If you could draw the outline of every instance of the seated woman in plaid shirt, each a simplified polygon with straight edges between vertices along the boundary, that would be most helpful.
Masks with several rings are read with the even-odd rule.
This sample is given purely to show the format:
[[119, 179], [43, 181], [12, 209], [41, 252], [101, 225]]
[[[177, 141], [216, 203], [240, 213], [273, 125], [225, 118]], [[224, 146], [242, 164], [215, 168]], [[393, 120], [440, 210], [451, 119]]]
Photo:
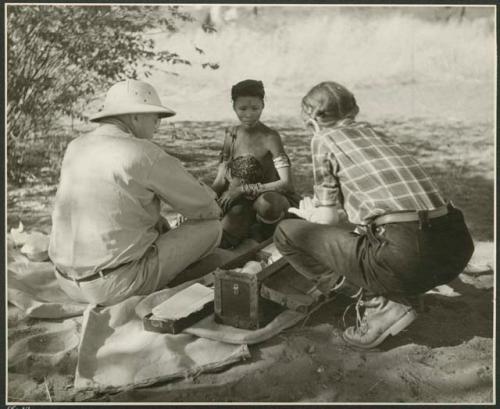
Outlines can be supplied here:
[[[463, 271], [473, 252], [473, 243], [460, 210], [444, 199], [436, 186], [413, 157], [406, 152], [392, 140], [366, 123], [354, 122], [359, 110], [354, 97], [346, 88], [334, 82], [323, 82], [312, 88], [302, 100], [303, 120], [315, 130], [311, 145], [314, 175], [314, 199], [308, 198], [301, 201], [299, 208], [288, 210], [306, 220], [283, 220], [277, 227], [274, 237], [277, 248], [296, 270], [317, 283], [317, 287], [326, 293], [337, 291], [359, 299], [356, 305], [358, 316], [356, 325], [345, 329], [343, 336], [345, 341], [360, 348], [372, 348], [380, 344], [388, 335], [395, 335], [412, 323], [417, 314], [405, 297], [422, 293], [452, 280]], [[341, 212], [345, 212], [350, 223], [357, 225], [353, 232], [353, 226], [346, 223], [339, 224]], [[364, 307], [364, 316], [360, 312], [360, 307]]]

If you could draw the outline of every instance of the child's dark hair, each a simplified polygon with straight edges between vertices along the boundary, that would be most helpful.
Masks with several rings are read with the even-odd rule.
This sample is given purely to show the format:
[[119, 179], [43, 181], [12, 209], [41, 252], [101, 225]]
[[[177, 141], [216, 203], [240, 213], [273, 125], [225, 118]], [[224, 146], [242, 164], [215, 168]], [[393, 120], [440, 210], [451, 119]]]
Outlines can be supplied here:
[[232, 87], [231, 92], [231, 96], [233, 103], [239, 97], [249, 96], [252, 97], [257, 97], [263, 100], [265, 95], [264, 85], [263, 85], [262, 81], [255, 80], [251, 79], [248, 79], [243, 81], [239, 82]]
[[359, 108], [357, 104], [354, 96], [348, 89], [341, 85], [332, 81], [326, 81], [318, 84], [311, 89], [302, 100], [302, 108], [307, 114], [318, 121], [318, 123], [329, 124], [345, 118], [349, 118], [354, 119], [359, 112]]

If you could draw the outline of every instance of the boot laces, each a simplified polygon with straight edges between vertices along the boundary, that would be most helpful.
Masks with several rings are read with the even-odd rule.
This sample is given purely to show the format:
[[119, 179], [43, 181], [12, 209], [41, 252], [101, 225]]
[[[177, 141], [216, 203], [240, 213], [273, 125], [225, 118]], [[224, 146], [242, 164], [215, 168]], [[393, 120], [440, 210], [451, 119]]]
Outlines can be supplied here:
[[368, 329], [368, 324], [366, 314], [362, 314], [360, 311], [361, 307], [364, 306], [363, 300], [362, 300], [360, 296], [358, 300], [356, 303], [356, 332], [358, 332], [362, 334], [366, 333]]
[[347, 306], [347, 307], [344, 311], [342, 319], [343, 319], [344, 328], [348, 327], [347, 326], [345, 320], [347, 313], [352, 306], [355, 305], [356, 315], [356, 322], [355, 329], [356, 327], [356, 332], [360, 331], [361, 333], [365, 333], [367, 329], [367, 322], [366, 315], [362, 315], [360, 309], [364, 306], [363, 299], [363, 291], [361, 290], [353, 297], [357, 297], [356, 301]]

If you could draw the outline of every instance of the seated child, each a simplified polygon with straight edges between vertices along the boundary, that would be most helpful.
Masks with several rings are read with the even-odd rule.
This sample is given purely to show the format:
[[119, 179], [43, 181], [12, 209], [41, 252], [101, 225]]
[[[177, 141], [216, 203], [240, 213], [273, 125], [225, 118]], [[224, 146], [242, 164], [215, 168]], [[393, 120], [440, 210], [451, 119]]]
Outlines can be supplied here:
[[217, 176], [211, 186], [217, 194], [219, 204], [223, 210], [223, 217], [222, 221], [224, 232], [220, 248], [230, 248], [236, 246], [245, 238], [252, 237], [260, 241], [271, 236], [277, 223], [284, 218], [289, 207], [296, 204], [298, 200], [294, 191], [289, 159], [284, 150], [279, 133], [263, 124], [260, 119], [264, 106], [264, 89], [262, 81], [246, 80], [238, 83], [232, 87], [231, 94], [234, 111], [240, 121], [240, 125], [226, 129], [226, 133]]

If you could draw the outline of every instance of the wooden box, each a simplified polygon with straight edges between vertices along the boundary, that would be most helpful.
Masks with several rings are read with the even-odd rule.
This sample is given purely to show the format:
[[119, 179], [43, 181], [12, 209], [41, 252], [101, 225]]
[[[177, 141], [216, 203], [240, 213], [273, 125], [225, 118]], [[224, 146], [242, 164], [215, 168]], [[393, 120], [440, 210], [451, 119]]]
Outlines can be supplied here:
[[[266, 325], [277, 315], [285, 309], [285, 307], [260, 296], [260, 290], [262, 283], [266, 278], [273, 275], [287, 264], [283, 258], [273, 261], [273, 252], [265, 249], [272, 247], [272, 238], [262, 243], [251, 251], [216, 269], [214, 273], [214, 287], [215, 291], [214, 302], [215, 321], [221, 323], [239, 328], [252, 330], [260, 328]], [[242, 267], [249, 261], [253, 261], [265, 263], [272, 262], [259, 271], [241, 271]]]

